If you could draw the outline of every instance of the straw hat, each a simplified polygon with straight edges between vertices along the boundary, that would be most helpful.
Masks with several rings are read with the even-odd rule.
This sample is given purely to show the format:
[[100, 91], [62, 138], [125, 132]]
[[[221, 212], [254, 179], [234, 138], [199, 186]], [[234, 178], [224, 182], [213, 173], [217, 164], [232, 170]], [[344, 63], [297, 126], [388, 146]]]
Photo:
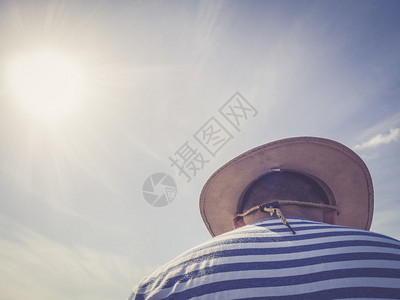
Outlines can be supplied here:
[[337, 224], [355, 228], [369, 230], [372, 221], [373, 211], [373, 189], [372, 180], [367, 167], [361, 158], [349, 148], [335, 141], [323, 138], [311, 137], [296, 137], [276, 141], [257, 147], [242, 154], [228, 162], [214, 173], [205, 184], [200, 195], [200, 209], [203, 220], [212, 236], [216, 236], [229, 231], [233, 229], [233, 219], [238, 211], [238, 203], [242, 194], [250, 184], [263, 175], [273, 170], [289, 170], [305, 174], [317, 179], [324, 186], [328, 187], [331, 193], [330, 204], [337, 206], [340, 213], [337, 217]]

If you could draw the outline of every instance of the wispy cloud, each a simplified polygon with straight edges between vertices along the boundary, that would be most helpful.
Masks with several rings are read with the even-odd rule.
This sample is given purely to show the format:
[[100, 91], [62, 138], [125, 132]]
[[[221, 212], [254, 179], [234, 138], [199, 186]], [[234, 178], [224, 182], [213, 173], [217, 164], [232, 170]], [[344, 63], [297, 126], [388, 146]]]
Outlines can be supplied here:
[[356, 150], [363, 150], [369, 148], [375, 148], [383, 144], [388, 144], [394, 141], [397, 141], [400, 135], [400, 128], [393, 128], [389, 130], [389, 133], [383, 134], [379, 134], [375, 136], [369, 140], [363, 143], [359, 144], [358, 144], [353, 148]]
[[125, 257], [115, 254], [79, 245], [66, 245], [43, 236], [6, 218], [0, 216], [0, 225], [5, 225], [8, 230], [13, 229], [12, 234], [3, 228], [0, 231], [0, 299], [23, 299], [27, 298], [40, 299], [113, 299], [113, 297], [127, 297], [133, 284], [139, 281], [143, 273], [149, 273], [149, 270], [142, 270]]

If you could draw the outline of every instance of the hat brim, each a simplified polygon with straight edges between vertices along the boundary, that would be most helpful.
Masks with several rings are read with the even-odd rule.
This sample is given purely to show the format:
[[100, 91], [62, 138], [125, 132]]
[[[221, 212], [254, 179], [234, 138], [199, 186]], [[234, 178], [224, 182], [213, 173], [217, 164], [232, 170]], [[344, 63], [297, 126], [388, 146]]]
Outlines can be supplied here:
[[227, 163], [215, 172], [208, 180], [204, 186], [200, 195], [200, 207], [201, 215], [205, 224], [212, 236], [216, 236], [229, 231], [233, 230], [233, 219], [237, 211], [238, 202], [243, 192], [250, 183], [272, 169], [287, 169], [312, 175], [324, 182], [331, 189], [340, 213], [337, 217], [337, 224], [365, 230], [369, 230], [372, 221], [374, 201], [372, 179], [367, 167], [361, 158], [349, 148], [335, 141], [323, 138], [311, 137], [296, 137], [276, 141], [257, 147], [238, 156]]

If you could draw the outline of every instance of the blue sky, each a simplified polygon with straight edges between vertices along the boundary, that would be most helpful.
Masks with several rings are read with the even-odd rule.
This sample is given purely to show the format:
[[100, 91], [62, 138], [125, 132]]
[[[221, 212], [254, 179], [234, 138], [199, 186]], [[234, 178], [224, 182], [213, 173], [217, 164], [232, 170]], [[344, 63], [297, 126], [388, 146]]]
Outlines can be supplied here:
[[[220, 166], [235, 156], [251, 148], [276, 139], [302, 135], [320, 136], [343, 142], [363, 157], [371, 172], [375, 191], [375, 212], [372, 230], [400, 239], [399, 222], [395, 210], [399, 202], [400, 103], [399, 99], [400, 41], [400, 1], [78, 1], [10, 1], [0, 3], [0, 66], [2, 74], [0, 87], [0, 298], [11, 299], [115, 299], [128, 297], [131, 288], [145, 275], [182, 252], [210, 238], [198, 212], [198, 197], [204, 182]], [[46, 47], [76, 60], [87, 73], [86, 94], [79, 109], [66, 118], [44, 122], [16, 104], [4, 74], [9, 61], [18, 53], [28, 53], [39, 47]], [[208, 161], [189, 183], [171, 164], [169, 158], [187, 141], [200, 152], [201, 147], [192, 136], [212, 117], [221, 120], [234, 137], [214, 157], [204, 152], [204, 156]], [[179, 191], [173, 202], [162, 209], [151, 206], [143, 199], [142, 186], [147, 177], [156, 172], [168, 172], [175, 180]], [[218, 111], [237, 91], [257, 109], [257, 115], [248, 119], [237, 131], [222, 119]]]

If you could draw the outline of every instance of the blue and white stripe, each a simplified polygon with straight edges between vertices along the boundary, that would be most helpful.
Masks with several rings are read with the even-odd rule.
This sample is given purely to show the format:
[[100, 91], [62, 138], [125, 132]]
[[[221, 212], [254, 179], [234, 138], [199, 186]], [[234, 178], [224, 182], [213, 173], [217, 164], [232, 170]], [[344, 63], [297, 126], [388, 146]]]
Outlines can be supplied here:
[[277, 218], [271, 218], [228, 232], [184, 253], [142, 281], [132, 294], [129, 299], [262, 299], [359, 299], [363, 298], [386, 299], [400, 299], [400, 241], [371, 232], [293, 218], [286, 218], [297, 233], [293, 235]]

